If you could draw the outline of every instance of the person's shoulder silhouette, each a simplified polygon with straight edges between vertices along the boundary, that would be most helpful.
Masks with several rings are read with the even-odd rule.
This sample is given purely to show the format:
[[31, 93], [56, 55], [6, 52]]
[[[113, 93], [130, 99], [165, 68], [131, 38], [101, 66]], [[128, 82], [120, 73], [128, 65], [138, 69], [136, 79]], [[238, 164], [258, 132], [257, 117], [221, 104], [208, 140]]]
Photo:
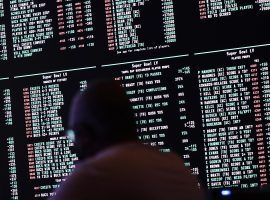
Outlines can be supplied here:
[[196, 179], [183, 164], [182, 160], [178, 156], [173, 153], [160, 153], [157, 149], [143, 145], [137, 142], [136, 126], [134, 117], [129, 100], [124, 91], [118, 82], [113, 80], [98, 80], [100, 81], [91, 82], [86, 90], [77, 94], [74, 99], [70, 110], [69, 127], [74, 133], [74, 143], [77, 155], [81, 161], [76, 167], [74, 171], [60, 187], [56, 192], [55, 200], [119, 199], [139, 200], [146, 199], [153, 200], [194, 199], [198, 200], [203, 199], [203, 192], [198, 189]]

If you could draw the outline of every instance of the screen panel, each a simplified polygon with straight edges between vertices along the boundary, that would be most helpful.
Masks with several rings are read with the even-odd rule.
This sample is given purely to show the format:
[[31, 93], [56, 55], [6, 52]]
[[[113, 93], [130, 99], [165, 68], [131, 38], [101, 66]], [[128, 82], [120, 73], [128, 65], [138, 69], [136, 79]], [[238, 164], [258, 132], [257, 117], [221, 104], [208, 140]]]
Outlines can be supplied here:
[[74, 144], [66, 138], [68, 112], [71, 100], [76, 93], [85, 89], [88, 81], [100, 77], [109, 77], [120, 81], [130, 99], [136, 118], [138, 137], [144, 144], [158, 147], [162, 153], [175, 151], [194, 175], [198, 176], [201, 185], [213, 192], [230, 189], [237, 193], [246, 191], [257, 192], [263, 186], [269, 184], [270, 149], [269, 120], [269, 51], [270, 47], [267, 26], [270, 18], [268, 1], [203, 1], [183, 2], [172, 0], [141, 0], [129, 1], [125, 0], [83, 1], [59, 0], [51, 2], [31, 0], [22, 1], [16, 0], [12, 1], [2, 0], [0, 4], [0, 108], [0, 127], [3, 132], [0, 137], [1, 185], [0, 197], [4, 199], [44, 199], [54, 195], [53, 191], [74, 169], [77, 158], [72, 149]]

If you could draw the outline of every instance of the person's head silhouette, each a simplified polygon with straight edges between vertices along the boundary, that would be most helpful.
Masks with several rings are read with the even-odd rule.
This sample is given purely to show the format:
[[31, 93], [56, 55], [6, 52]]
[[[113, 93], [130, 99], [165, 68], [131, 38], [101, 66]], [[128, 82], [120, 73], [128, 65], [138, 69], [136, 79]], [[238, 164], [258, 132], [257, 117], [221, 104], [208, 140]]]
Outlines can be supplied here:
[[75, 141], [74, 143], [77, 155], [81, 159], [91, 156], [109, 146], [124, 142], [133, 141], [137, 141], [136, 133], [136, 129], [134, 117], [129, 100], [119, 82], [109, 79], [90, 81], [86, 90], [77, 94], [74, 98], [71, 107], [69, 119], [69, 128], [74, 131]]

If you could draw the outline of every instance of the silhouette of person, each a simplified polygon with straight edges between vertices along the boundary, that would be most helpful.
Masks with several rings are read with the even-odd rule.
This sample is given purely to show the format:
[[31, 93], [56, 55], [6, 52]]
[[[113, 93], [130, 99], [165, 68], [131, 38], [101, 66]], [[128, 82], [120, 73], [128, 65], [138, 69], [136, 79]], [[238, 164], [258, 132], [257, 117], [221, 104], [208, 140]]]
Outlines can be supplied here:
[[202, 191], [198, 189], [198, 181], [183, 164], [180, 158], [175, 153], [161, 153], [155, 148], [140, 144], [137, 140], [135, 119], [128, 98], [119, 83], [113, 80], [98, 80], [90, 83], [85, 91], [77, 94], [73, 100], [70, 112], [69, 126], [74, 132], [75, 139], [74, 144], [76, 152], [79, 157], [80, 161], [73, 172], [61, 185], [53, 198], [55, 200], [83, 200], [98, 199], [103, 200], [107, 199], [144, 200], [199, 200], [204, 199], [204, 195]]

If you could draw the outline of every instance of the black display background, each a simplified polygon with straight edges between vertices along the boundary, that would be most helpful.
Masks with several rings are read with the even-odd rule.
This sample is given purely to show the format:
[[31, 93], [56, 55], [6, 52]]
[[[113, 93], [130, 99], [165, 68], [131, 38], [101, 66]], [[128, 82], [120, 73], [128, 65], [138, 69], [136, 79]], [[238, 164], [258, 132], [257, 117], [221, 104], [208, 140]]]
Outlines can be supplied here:
[[[190, 79], [185, 81], [185, 92], [191, 101], [188, 105], [190, 114], [199, 125], [201, 121], [201, 116], [199, 104], [199, 95], [197, 84], [198, 84], [196, 70], [201, 67], [228, 66], [231, 62], [224, 58], [224, 53], [218, 55], [194, 56], [194, 53], [208, 51], [257, 45], [270, 43], [269, 37], [270, 33], [269, 27], [270, 11], [260, 12], [258, 10], [235, 13], [232, 16], [212, 19], [199, 20], [198, 1], [174, 1], [174, 6], [176, 25], [177, 43], [168, 48], [157, 50], [119, 54], [107, 51], [107, 37], [104, 1], [93, 1], [92, 5], [95, 41], [95, 47], [73, 50], [62, 52], [58, 50], [57, 39], [58, 41], [57, 32], [56, 3], [50, 1], [46, 2], [47, 6], [51, 12], [50, 16], [53, 20], [54, 34], [54, 39], [46, 41], [43, 52], [34, 54], [31, 58], [13, 59], [12, 49], [11, 26], [10, 22], [9, 1], [4, 0], [6, 33], [7, 35], [8, 61], [0, 61], [0, 77], [10, 77], [10, 81], [0, 81], [0, 88], [10, 88], [12, 93], [12, 108], [14, 120], [14, 127], [6, 127], [3, 123], [3, 117], [0, 112], [1, 120], [0, 127], [2, 131], [0, 139], [0, 160], [2, 164], [7, 162], [6, 138], [11, 136], [15, 137], [15, 143], [18, 178], [18, 184], [19, 188], [24, 188], [19, 191], [19, 197], [23, 199], [31, 199], [33, 194], [31, 188], [27, 186], [29, 182], [27, 172], [28, 171], [26, 142], [24, 130], [23, 116], [24, 114], [23, 108], [22, 87], [38, 85], [42, 84], [40, 76], [23, 79], [14, 79], [13, 77], [19, 75], [31, 74], [70, 69], [93, 66], [98, 69], [72, 73], [68, 83], [60, 87], [65, 91], [69, 90], [68, 97], [65, 97], [65, 110], [63, 110], [64, 124], [66, 127], [68, 110], [71, 97], [79, 88], [78, 81], [100, 76], [107, 76], [112, 77], [119, 76], [120, 72], [125, 66], [115, 66], [108, 68], [100, 67], [105, 64], [126, 62], [186, 54], [191, 55], [187, 58], [181, 59], [180, 63], [196, 68], [194, 73], [188, 76]], [[159, 26], [161, 19], [160, 2], [150, 2], [151, 6], [145, 6], [142, 10], [142, 26], [144, 27], [141, 32], [143, 40], [150, 45], [158, 43], [163, 35], [154, 32], [160, 32], [161, 28]], [[181, 147], [175, 140], [178, 136], [179, 127], [173, 125], [178, 123], [175, 117], [177, 114], [174, 107], [170, 105], [169, 112], [175, 113], [166, 120], [173, 126], [170, 130], [173, 133], [168, 137], [166, 142], [171, 144], [172, 149], [181, 154]], [[9, 193], [8, 190], [9, 184], [8, 180], [7, 165], [1, 164], [0, 167], [1, 172], [0, 175], [1, 180], [6, 180], [0, 182], [1, 188], [6, 188], [0, 192], [6, 200]], [[171, 85], [170, 89], [170, 93], [176, 95], [169, 100], [171, 105], [176, 105], [174, 99], [177, 95], [175, 85], [170, 77], [177, 73], [177, 69], [170, 70], [164, 79], [168, 78], [168, 84]], [[269, 58], [269, 48], [263, 48], [258, 53], [258, 57]], [[198, 131], [198, 138], [195, 139], [202, 148], [200, 124], [194, 132]], [[197, 155], [198, 160], [203, 163], [203, 155]], [[205, 182], [205, 175], [201, 174], [201, 181]], [[201, 169], [205, 168], [202, 164]], [[178, 60], [175, 65], [179, 64]]]

